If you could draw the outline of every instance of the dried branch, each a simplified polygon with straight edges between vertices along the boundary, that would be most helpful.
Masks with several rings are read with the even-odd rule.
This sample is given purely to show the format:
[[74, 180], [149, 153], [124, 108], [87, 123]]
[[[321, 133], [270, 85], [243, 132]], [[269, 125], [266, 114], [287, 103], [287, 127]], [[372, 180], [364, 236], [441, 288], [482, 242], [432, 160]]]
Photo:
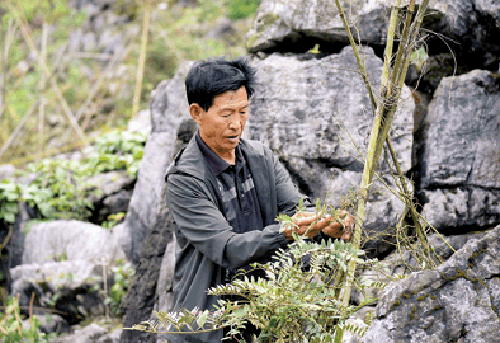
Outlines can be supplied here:
[[138, 112], [139, 108], [142, 89], [143, 74], [144, 70], [147, 51], [148, 31], [149, 31], [151, 14], [151, 0], [146, 0], [143, 23], [142, 31], [141, 44], [141, 49], [138, 66], [138, 71], [136, 80], [136, 84], [134, 94], [132, 112], [132, 116], [135, 116]]

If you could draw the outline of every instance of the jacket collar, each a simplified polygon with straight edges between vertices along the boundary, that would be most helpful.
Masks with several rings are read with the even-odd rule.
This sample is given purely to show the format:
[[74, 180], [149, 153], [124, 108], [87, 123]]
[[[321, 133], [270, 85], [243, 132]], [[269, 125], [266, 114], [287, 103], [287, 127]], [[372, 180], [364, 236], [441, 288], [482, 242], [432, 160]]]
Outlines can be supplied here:
[[[206, 170], [207, 162], [204, 157], [202, 152], [199, 147], [194, 135], [193, 136], [187, 146], [179, 151], [168, 168], [165, 177], [165, 182], [170, 174], [186, 174], [202, 180], [206, 180]], [[239, 144], [241, 151], [245, 156], [249, 160], [260, 157], [257, 151], [245, 140], [242, 137]]]

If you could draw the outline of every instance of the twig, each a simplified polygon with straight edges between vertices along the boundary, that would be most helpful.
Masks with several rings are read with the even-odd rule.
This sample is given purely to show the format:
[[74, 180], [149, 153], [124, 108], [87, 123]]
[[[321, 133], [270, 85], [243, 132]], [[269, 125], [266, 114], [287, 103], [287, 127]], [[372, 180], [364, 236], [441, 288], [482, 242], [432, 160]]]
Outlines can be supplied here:
[[132, 112], [132, 116], [135, 116], [138, 112], [139, 108], [142, 89], [143, 73], [144, 71], [147, 49], [148, 33], [150, 24], [151, 10], [151, 0], [146, 0], [146, 8], [144, 12], [144, 17], [143, 22], [141, 42], [141, 49], [138, 66], [138, 71], [136, 80], [136, 84], [134, 94]]
[[13, 24], [13, 19], [10, 19], [8, 25], [7, 34], [5, 42], [5, 46], [3, 51], [3, 55], [0, 61], [0, 121], [1, 123], [5, 106], [5, 76], [6, 70], [5, 66], [7, 65], [9, 54], [11, 42], [15, 35], [16, 28]]
[[[2, 147], [0, 150], [0, 158], [9, 147], [14, 141], [17, 137], [17, 136], [21, 131], [29, 118], [35, 110], [38, 103], [39, 103], [39, 99], [37, 99], [31, 106], [27, 113], [24, 116], [20, 124], [15, 128], [13, 133], [11, 135], [7, 141]], [[9, 107], [10, 110], [14, 110], [12, 109]]]

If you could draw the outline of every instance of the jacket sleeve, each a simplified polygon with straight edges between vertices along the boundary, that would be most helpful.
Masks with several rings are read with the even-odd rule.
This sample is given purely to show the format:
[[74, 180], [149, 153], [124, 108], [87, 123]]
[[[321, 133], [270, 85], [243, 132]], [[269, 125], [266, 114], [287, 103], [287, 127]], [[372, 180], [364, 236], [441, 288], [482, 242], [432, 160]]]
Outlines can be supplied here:
[[288, 244], [284, 235], [279, 233], [279, 225], [266, 226], [263, 231], [252, 231], [240, 234], [233, 232], [231, 227], [217, 207], [210, 195], [208, 190], [203, 182], [190, 176], [178, 174], [168, 176], [167, 189], [167, 202], [180, 233], [198, 250], [211, 260], [225, 268], [235, 269], [269, 256], [270, 253]]

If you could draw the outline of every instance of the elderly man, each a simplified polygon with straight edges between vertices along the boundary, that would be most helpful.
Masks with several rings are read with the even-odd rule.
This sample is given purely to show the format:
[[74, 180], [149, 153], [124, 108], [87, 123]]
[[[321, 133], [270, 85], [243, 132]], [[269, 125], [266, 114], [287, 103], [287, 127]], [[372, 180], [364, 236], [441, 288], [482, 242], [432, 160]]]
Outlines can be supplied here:
[[[234, 271], [255, 262], [266, 262], [277, 249], [284, 248], [293, 240], [291, 227], [281, 232], [275, 219], [280, 212], [293, 216], [302, 196], [295, 188], [286, 171], [270, 150], [258, 142], [240, 139], [249, 116], [249, 100], [254, 92], [255, 72], [246, 59], [227, 60], [220, 58], [196, 63], [189, 72], [185, 80], [190, 114], [200, 128], [185, 148], [178, 153], [166, 174], [167, 190], [167, 201], [175, 222], [175, 233], [177, 241], [174, 287], [174, 310], [199, 308], [201, 310], [212, 309], [218, 298], [206, 295], [208, 289], [225, 283]], [[344, 226], [328, 217], [318, 218], [312, 212], [296, 218], [296, 231], [311, 238], [320, 234], [335, 238], [349, 239], [350, 230], [344, 231]], [[172, 343], [191, 342], [219, 343], [223, 337], [222, 329], [209, 333], [188, 335], [184, 334], [170, 335], [168, 339]], [[252, 330], [248, 327], [242, 338], [248, 342]], [[354, 223], [352, 216], [346, 218], [346, 228]]]

